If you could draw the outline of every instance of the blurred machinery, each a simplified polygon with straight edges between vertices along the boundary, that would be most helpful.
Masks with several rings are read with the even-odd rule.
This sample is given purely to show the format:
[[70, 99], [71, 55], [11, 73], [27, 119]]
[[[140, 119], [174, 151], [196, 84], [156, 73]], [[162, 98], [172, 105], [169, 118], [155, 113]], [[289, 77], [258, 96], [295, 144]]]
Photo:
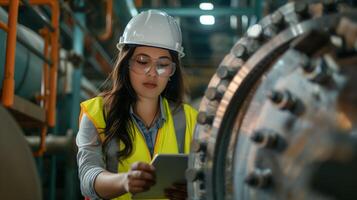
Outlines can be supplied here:
[[356, 199], [357, 177], [357, 53], [357, 10], [353, 8], [353, 2], [319, 1], [298, 1], [286, 4], [248, 29], [247, 33], [237, 42], [223, 60], [211, 80], [199, 108], [198, 123], [190, 157], [189, 168], [186, 175], [189, 182], [189, 199], [235, 199], [239, 200], [256, 199]]
[[[239, 18], [245, 16], [246, 21], [240, 31], [255, 23], [262, 13], [262, 0], [256, 0], [249, 2], [245, 1], [238, 5], [238, 0], [219, 0], [214, 4], [218, 7], [214, 10], [201, 10], [198, 6], [199, 1], [181, 0], [103, 0], [99, 1], [83, 0], [0, 0], [0, 114], [1, 118], [0, 123], [0, 159], [4, 164], [0, 165], [0, 199], [66, 199], [70, 200], [81, 199], [78, 182], [74, 140], [78, 127], [79, 103], [99, 93], [105, 79], [112, 70], [112, 63], [117, 53], [116, 44], [124, 27], [131, 17], [141, 11], [154, 8], [161, 9], [180, 19], [185, 39], [184, 45], [188, 56], [183, 61], [183, 65], [189, 65], [188, 69], [192, 82], [200, 89], [193, 89], [194, 98], [200, 96], [206, 82], [214, 70], [215, 63], [208, 58], [210, 54], [215, 54], [217, 62], [224, 53], [225, 46], [230, 47], [236, 30], [230, 28], [229, 20], [232, 15]], [[204, 14], [217, 15], [219, 26], [204, 27], [199, 25], [199, 16]], [[210, 39], [211, 33], [216, 35]], [[200, 71], [206, 69], [205, 73]]]
[[[107, 55], [98, 44], [97, 40], [88, 30], [85, 26], [85, 17], [83, 13], [75, 14], [72, 9], [82, 6], [83, 2], [79, 1], [70, 5], [62, 1], [40, 0], [23, 1], [15, 0], [2, 0], [0, 10], [0, 84], [1, 98], [0, 113], [1, 117], [0, 126], [0, 147], [2, 163], [0, 167], [0, 199], [76, 199], [80, 197], [77, 174], [76, 174], [74, 135], [78, 128], [79, 102], [100, 93], [97, 87], [84, 76], [82, 71], [83, 63], [83, 57], [86, 52], [84, 48], [84, 37], [87, 36], [92, 45], [96, 47], [92, 54], [87, 55], [92, 65], [87, 64], [87, 68], [97, 69], [97, 76], [106, 77], [106, 72], [102, 66], [110, 65], [106, 59]], [[108, 31], [101, 36], [108, 35]]]

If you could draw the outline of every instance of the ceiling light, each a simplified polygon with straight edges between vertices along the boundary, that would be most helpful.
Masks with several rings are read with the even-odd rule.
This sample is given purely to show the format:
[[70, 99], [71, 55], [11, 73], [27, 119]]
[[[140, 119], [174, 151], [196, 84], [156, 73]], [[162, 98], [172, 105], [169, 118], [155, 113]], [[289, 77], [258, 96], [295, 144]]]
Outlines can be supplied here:
[[200, 16], [200, 23], [204, 25], [213, 25], [215, 22], [215, 17], [211, 15], [204, 15]]
[[208, 3], [206, 2], [204, 3], [200, 3], [199, 8], [203, 10], [213, 10], [214, 9], [214, 5], [212, 3]]
[[237, 29], [238, 21], [237, 16], [232, 15], [231, 17], [230, 15], [230, 25], [232, 29]]

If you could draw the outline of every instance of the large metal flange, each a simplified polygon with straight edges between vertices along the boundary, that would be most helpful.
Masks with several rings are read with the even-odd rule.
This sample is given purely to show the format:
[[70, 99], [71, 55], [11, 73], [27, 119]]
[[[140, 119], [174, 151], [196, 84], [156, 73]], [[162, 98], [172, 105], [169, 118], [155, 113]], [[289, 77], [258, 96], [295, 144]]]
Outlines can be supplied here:
[[[239, 133], [250, 127], [241, 127], [243, 118], [253, 118], [245, 115], [250, 105], [249, 103], [252, 99], [259, 85], [263, 80], [264, 74], [268, 73], [272, 66], [283, 54], [289, 48], [292, 41], [313, 30], [327, 31], [335, 29], [337, 23], [343, 15], [349, 18], [356, 18], [356, 13], [331, 14], [324, 16], [318, 17], [319, 14], [312, 13], [312, 6], [305, 3], [289, 3], [263, 19], [260, 23], [249, 30], [247, 34], [236, 43], [229, 54], [226, 55], [216, 73], [210, 81], [206, 95], [203, 99], [199, 108], [201, 121], [206, 123], [198, 123], [194, 137], [194, 142], [199, 143], [204, 143], [207, 148], [198, 152], [192, 151], [190, 157], [189, 168], [193, 168], [202, 169], [204, 181], [197, 179], [192, 180], [189, 184], [189, 188], [193, 189], [189, 193], [189, 199], [233, 199], [237, 197], [234, 190], [239, 191], [241, 195], [238, 199], [246, 199], [250, 196], [247, 192], [246, 186], [240, 185], [234, 180], [237, 155], [235, 155], [236, 149], [238, 145], [242, 145], [250, 140], [248, 131], [245, 136]], [[242, 165], [242, 171], [250, 168]], [[246, 157], [242, 157], [243, 163], [247, 159]], [[248, 154], [250, 147], [248, 147], [245, 154]], [[228, 68], [236, 69], [229, 72]], [[233, 188], [238, 185], [242, 188]], [[235, 74], [232, 79], [233, 72]]]

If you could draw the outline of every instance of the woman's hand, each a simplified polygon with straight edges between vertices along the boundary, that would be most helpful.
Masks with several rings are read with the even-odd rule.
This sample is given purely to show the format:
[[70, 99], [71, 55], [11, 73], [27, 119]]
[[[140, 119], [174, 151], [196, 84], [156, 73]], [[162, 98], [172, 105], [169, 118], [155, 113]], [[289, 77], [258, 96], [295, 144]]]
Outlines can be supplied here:
[[135, 163], [131, 165], [131, 169], [126, 173], [126, 176], [124, 186], [126, 191], [132, 193], [130, 194], [134, 194], [148, 190], [149, 188], [155, 184], [155, 169], [152, 165], [142, 162], [135, 162]]
[[175, 183], [170, 187], [165, 189], [165, 196], [171, 200], [180, 200], [187, 199], [187, 184], [185, 183]]

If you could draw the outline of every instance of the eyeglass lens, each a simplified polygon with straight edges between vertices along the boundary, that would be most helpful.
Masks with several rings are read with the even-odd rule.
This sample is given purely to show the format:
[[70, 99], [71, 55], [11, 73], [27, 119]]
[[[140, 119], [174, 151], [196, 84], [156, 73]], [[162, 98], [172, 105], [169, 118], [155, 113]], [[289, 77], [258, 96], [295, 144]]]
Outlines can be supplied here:
[[135, 72], [141, 74], [148, 74], [151, 69], [153, 65], [154, 64], [156, 68], [156, 71], [159, 76], [168, 77], [174, 74], [175, 68], [175, 63], [173, 63], [171, 59], [165, 57], [163, 58], [153, 59], [146, 55], [142, 55], [140, 54], [136, 56], [131, 60], [130, 68]]

